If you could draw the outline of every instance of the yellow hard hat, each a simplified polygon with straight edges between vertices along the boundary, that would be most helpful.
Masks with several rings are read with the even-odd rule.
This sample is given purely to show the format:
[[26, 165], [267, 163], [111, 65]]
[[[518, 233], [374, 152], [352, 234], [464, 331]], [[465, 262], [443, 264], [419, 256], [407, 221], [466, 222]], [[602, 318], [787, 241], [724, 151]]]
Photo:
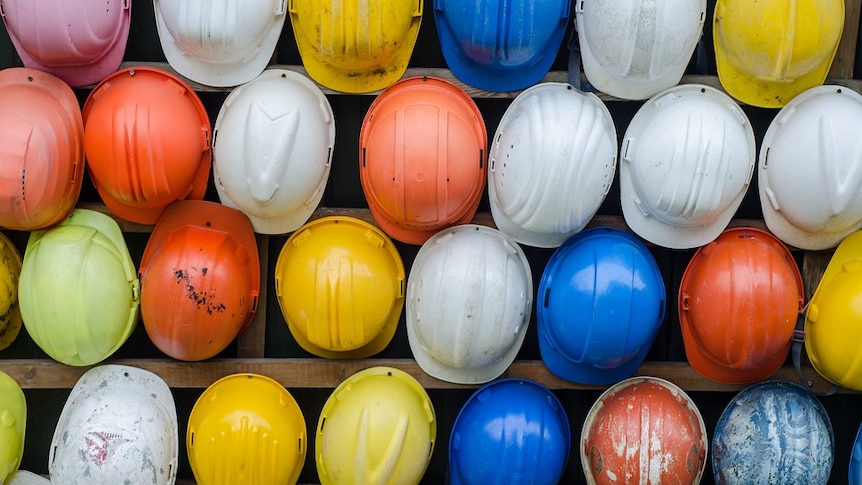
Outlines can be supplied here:
[[809, 303], [805, 318], [805, 345], [808, 356], [815, 370], [830, 382], [848, 388], [862, 391], [862, 325], [862, 307], [859, 303], [862, 298], [862, 231], [856, 231], [842, 240], [831, 259]]
[[277, 299], [291, 333], [301, 347], [311, 353], [324, 358], [366, 358], [383, 350], [392, 339], [403, 309], [405, 272], [400, 255], [391, 240], [378, 228], [361, 220], [349, 217], [333, 216], [319, 219], [306, 224], [291, 235], [282, 248], [276, 264], [275, 279]]
[[16, 473], [23, 455], [25, 434], [25, 427], [27, 414], [26, 407], [26, 400], [23, 392], [17, 382], [4, 372], [0, 370], [0, 485], [9, 484], [12, 478]]
[[246, 373], [226, 376], [211, 384], [198, 399], [190, 413], [186, 436], [187, 454], [197, 484], [295, 484], [304, 465], [306, 454], [306, 425], [302, 412], [292, 395], [279, 383], [273, 379], [259, 374]]
[[783, 107], [795, 96], [805, 90], [823, 83], [830, 68], [842, 34], [844, 21], [844, 2], [840, 0], [718, 0], [714, 12], [713, 36], [719, 80], [723, 88], [737, 100], [755, 106], [770, 108]]
[[365, 93], [384, 89], [401, 78], [407, 67], [417, 38], [422, 16], [423, 1], [387, 1], [379, 0], [344, 2], [340, 0], [292, 0], [289, 4], [290, 17], [300, 56], [309, 76], [318, 83], [333, 90], [350, 93]]
[[14, 245], [4, 234], [0, 233], [0, 350], [7, 348], [16, 338], [22, 326], [22, 320], [18, 302], [18, 281], [20, 276], [22, 264], [22, 257]]
[[415, 485], [420, 482], [428, 466], [436, 438], [436, 417], [432, 403], [425, 390], [412, 376], [398, 369], [379, 366], [357, 372], [339, 385], [325, 403], [318, 422], [315, 440], [315, 456], [318, 476], [322, 485], [353, 485], [364, 484], [387, 485]]

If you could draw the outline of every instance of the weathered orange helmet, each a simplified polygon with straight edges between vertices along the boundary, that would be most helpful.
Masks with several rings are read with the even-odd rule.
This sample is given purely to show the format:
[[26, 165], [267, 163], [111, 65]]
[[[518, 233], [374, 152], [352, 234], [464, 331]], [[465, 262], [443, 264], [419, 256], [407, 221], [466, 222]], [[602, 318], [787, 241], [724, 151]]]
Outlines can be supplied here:
[[197, 361], [213, 357], [227, 347], [249, 324], [256, 310], [260, 283], [259, 259], [253, 228], [247, 216], [237, 210], [214, 202], [188, 200], [172, 203], [156, 224], [143, 254], [139, 270], [142, 319], [149, 337], [162, 352], [178, 360]]

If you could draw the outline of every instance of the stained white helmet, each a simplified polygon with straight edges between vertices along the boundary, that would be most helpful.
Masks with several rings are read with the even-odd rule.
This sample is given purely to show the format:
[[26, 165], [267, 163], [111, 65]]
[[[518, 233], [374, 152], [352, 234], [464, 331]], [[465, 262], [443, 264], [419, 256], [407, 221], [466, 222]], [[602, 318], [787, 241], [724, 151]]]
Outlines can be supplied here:
[[160, 42], [168, 63], [180, 74], [191, 80], [205, 85], [222, 87], [239, 85], [253, 79], [265, 68], [273, 54], [286, 18], [285, 0], [154, 0], [155, 16]]
[[758, 177], [760, 201], [766, 225], [772, 233], [789, 245], [808, 250], [821, 250], [835, 247], [845, 237], [862, 227], [862, 95], [848, 88], [825, 85], [808, 89], [795, 97], [776, 115], [766, 132], [759, 155]]
[[624, 99], [645, 99], [679, 83], [701, 36], [706, 14], [707, 0], [670, 0], [666, 1], [622, 0], [577, 0], [575, 9], [577, 29], [585, 76], [594, 87], [603, 92]]
[[303, 75], [289, 70], [273, 69], [265, 71], [253, 80], [233, 90], [222, 105], [214, 125], [213, 170], [217, 193], [222, 204], [238, 209], [248, 216], [256, 233], [278, 234], [295, 231], [308, 220], [322, 198], [329, 176], [335, 137], [335, 123], [330, 104], [319, 88]]
[[420, 367], [431, 376], [448, 382], [468, 384], [485, 383], [499, 377], [514, 360], [523, 342], [531, 315], [533, 289], [530, 265], [519, 245], [497, 230], [482, 226], [468, 224], [450, 228], [439, 232], [422, 245], [414, 261], [408, 278], [406, 319], [408, 340], [414, 357]]
[[490, 154], [488, 188], [492, 216], [499, 230], [519, 243], [537, 247], [557, 247], [570, 236], [582, 230], [596, 213], [604, 200], [612, 183], [616, 169], [617, 141], [613, 120], [606, 106], [596, 95], [579, 91], [565, 83], [540, 83], [520, 93], [506, 110], [497, 128]]
[[52, 483], [67, 485], [92, 484], [171, 485], [175, 483], [178, 461], [179, 444], [177, 414], [172, 394], [166, 383], [154, 373], [135, 367], [111, 364], [93, 367], [80, 377], [65, 404], [54, 432], [49, 455], [48, 469]]
[[755, 143], [753, 129], [746, 115], [730, 97], [714, 88], [696, 83], [672, 87], [654, 96], [639, 109], [627, 128], [621, 147], [620, 188], [622, 212], [629, 227], [642, 238], [665, 248], [680, 249], [699, 247], [715, 239], [732, 219], [747, 190], [755, 164]]

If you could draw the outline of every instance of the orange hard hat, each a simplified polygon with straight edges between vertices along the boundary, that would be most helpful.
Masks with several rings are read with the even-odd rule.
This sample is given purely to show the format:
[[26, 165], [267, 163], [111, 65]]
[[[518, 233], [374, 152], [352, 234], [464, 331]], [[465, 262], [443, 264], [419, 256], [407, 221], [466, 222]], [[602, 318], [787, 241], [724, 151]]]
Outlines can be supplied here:
[[373, 216], [381, 228], [391, 237], [409, 244], [420, 245], [438, 231], [450, 226], [470, 222], [478, 207], [486, 182], [487, 133], [482, 116], [472, 98], [458, 86], [442, 79], [430, 77], [414, 77], [397, 82], [382, 92], [373, 102], [365, 116], [360, 133], [360, 181]]
[[688, 264], [681, 281], [679, 293], [679, 314], [686, 356], [693, 369], [705, 378], [722, 383], [744, 384], [763, 380], [777, 371], [785, 361], [789, 352], [797, 319], [803, 308], [804, 293], [801, 275], [793, 257], [785, 245], [770, 233], [752, 228], [735, 228], [724, 231], [717, 239], [699, 249]]
[[84, 162], [84, 133], [81, 112], [75, 94], [65, 82], [48, 73], [28, 68], [9, 68], [0, 71], [0, 142], [0, 226], [14, 230], [29, 231], [45, 228], [59, 222], [70, 213], [77, 201], [81, 190]]
[[213, 357], [227, 347], [249, 324], [256, 310], [260, 283], [260, 271], [257, 247], [251, 222], [241, 211], [213, 202], [188, 200], [173, 203], [166, 209], [153, 230], [142, 257], [139, 272], [141, 284], [141, 307], [143, 323], [150, 338], [161, 351], [177, 360], [196, 361]]
[[95, 186], [108, 209], [121, 218], [141, 224], [154, 224], [168, 205], [176, 200], [202, 199], [206, 192], [211, 164], [211, 129], [208, 114], [195, 92], [178, 77], [156, 68], [134, 67], [113, 73], [92, 90], [83, 108], [85, 150], [90, 174]]

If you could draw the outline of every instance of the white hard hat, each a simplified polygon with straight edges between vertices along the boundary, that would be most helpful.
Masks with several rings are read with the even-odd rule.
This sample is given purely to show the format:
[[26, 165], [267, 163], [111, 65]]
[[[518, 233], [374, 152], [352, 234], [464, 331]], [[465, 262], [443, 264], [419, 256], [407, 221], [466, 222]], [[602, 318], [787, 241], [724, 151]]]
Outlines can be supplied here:
[[515, 98], [502, 117], [493, 140], [488, 167], [488, 189], [492, 216], [499, 230], [517, 242], [530, 246], [550, 248], [559, 246], [566, 239], [584, 228], [601, 206], [612, 183], [616, 169], [617, 141], [613, 120], [605, 104], [593, 94], [582, 92], [565, 83], [540, 83], [524, 91]]
[[122, 484], [173, 485], [176, 478], [179, 445], [177, 414], [172, 394], [166, 383], [154, 373], [135, 367], [111, 364], [93, 367], [82, 375], [73, 388], [60, 415], [52, 440], [49, 456], [48, 469], [52, 483], [67, 485], [88, 484]]
[[706, 14], [706, 0], [670, 0], [661, 2], [638, 0], [578, 0], [575, 8], [577, 29], [585, 76], [596, 89], [613, 96], [625, 99], [645, 99], [679, 83], [701, 36]]
[[776, 115], [766, 132], [760, 152], [758, 171], [759, 194], [763, 215], [768, 229], [788, 245], [807, 250], [821, 250], [836, 247], [843, 238], [862, 227], [862, 113], [862, 95], [848, 88], [831, 85], [825, 85], [808, 89], [795, 97]]
[[16, 474], [12, 476], [9, 485], [41, 485], [52, 484], [49, 479], [35, 473], [23, 470], [18, 470]]
[[525, 254], [517, 244], [495, 229], [468, 224], [448, 228], [436, 234], [423, 244], [414, 261], [408, 278], [406, 319], [408, 340], [415, 360], [427, 374], [443, 381], [466, 384], [485, 383], [499, 377], [514, 360], [523, 342], [530, 319], [533, 293], [531, 270]]
[[233, 90], [222, 105], [214, 126], [213, 152], [214, 156], [213, 171], [216, 188], [221, 203], [239, 210], [248, 216], [256, 232], [266, 234], [292, 233], [307, 221], [322, 198], [329, 176], [335, 137], [335, 121], [329, 102], [317, 85], [301, 74], [289, 70], [273, 69], [265, 71], [253, 80]]
[[682, 249], [702, 246], [716, 238], [732, 219], [747, 190], [755, 164], [755, 143], [753, 129], [746, 115], [730, 97], [714, 88], [696, 83], [672, 87], [654, 96], [639, 109], [626, 130], [621, 147], [620, 188], [622, 212], [629, 227], [642, 238], [665, 248]]
[[285, 0], [154, 0], [156, 23], [161, 45], [168, 63], [180, 74], [193, 81], [210, 86], [224, 87], [242, 84], [256, 77], [267, 65], [273, 54], [286, 18]]

